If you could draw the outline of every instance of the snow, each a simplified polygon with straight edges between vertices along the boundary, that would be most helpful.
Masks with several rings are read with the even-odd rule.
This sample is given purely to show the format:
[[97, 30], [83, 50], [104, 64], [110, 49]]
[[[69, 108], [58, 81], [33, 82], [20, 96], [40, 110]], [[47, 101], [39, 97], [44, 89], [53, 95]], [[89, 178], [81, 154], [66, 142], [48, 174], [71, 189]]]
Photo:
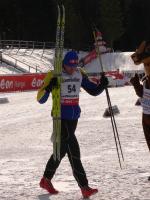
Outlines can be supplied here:
[[[101, 55], [102, 63], [104, 71], [109, 71], [119, 69], [121, 71], [138, 71], [143, 69], [143, 64], [138, 65], [138, 66], [134, 64], [131, 58], [131, 55], [134, 53], [132, 52], [116, 52], [112, 53], [106, 53]], [[99, 72], [99, 59], [96, 59], [90, 63], [86, 65], [86, 68], [88, 72]], [[91, 64], [92, 64], [93, 67], [91, 67]]]
[[[43, 50], [35, 49], [25, 49], [21, 49], [18, 51], [17, 49], [13, 49], [10, 51], [9, 49], [5, 49], [5, 51], [3, 51], [3, 60], [6, 61], [12, 65], [16, 65], [17, 67], [22, 68], [27, 71], [31, 70], [29, 72], [33, 73], [37, 72], [37, 68], [40, 72], [46, 72], [50, 69], [53, 69], [54, 59], [54, 49], [47, 49]], [[121, 71], [136, 71], [143, 70], [143, 64], [138, 65], [138, 66], [134, 64], [130, 56], [134, 53], [132, 52], [115, 52], [113, 53], [106, 53], [101, 55], [103, 67], [105, 72], [108, 71], [119, 69]], [[99, 63], [99, 59], [95, 59], [90, 63], [86, 65], [85, 70], [90, 73], [96, 72], [100, 72], [101, 68]], [[86, 56], [89, 52], [80, 51], [79, 53], [79, 57], [80, 59]], [[8, 68], [6, 69], [6, 73], [0, 66], [0, 74], [7, 73]], [[64, 55], [66, 51], [65, 49], [64, 53]], [[11, 70], [10, 73], [12, 73]]]
[[[135, 106], [137, 98], [133, 89], [130, 85], [125, 87], [111, 88], [108, 89], [112, 103], [112, 105], [117, 105], [120, 111], [115, 117], [125, 159], [122, 170], [120, 169], [117, 156], [110, 118], [104, 118], [103, 114], [107, 106], [106, 95], [104, 91], [100, 96], [96, 97], [90, 96], [82, 90], [80, 94], [80, 104], [82, 112], [78, 125], [76, 133], [81, 149], [82, 161], [88, 177], [90, 186], [99, 188], [99, 193], [90, 198], [92, 200], [150, 200], [150, 186], [147, 177], [150, 176], [150, 158], [148, 149], [145, 140], [141, 122], [142, 114], [142, 110], [140, 106]], [[52, 152], [52, 144], [50, 140], [52, 129], [51, 108], [52, 104], [51, 97], [45, 104], [41, 105], [36, 101], [36, 96], [37, 92], [12, 93], [1, 93], [0, 97], [4, 98], [8, 98], [9, 103], [5, 104], [0, 104], [1, 115], [0, 120], [0, 179], [0, 199], [5, 200], [11, 199], [14, 200], [75, 200], [82, 199], [81, 193], [73, 176], [67, 157], [63, 159], [53, 180], [54, 186], [61, 192], [56, 196], [49, 196], [47, 192], [43, 190], [39, 186], [39, 182], [42, 176], [48, 159]], [[33, 67], [39, 66], [41, 70], [46, 71], [53, 66], [53, 51], [44, 50], [44, 55], [42, 50], [19, 50], [19, 53], [14, 49], [9, 52], [4, 52], [23, 62], [31, 63]], [[144, 66], [136, 67], [130, 59], [131, 52], [107, 55], [102, 55], [102, 59], [105, 69], [110, 69], [133, 70], [139, 70]], [[9, 66], [4, 66], [2, 62], [0, 70], [0, 74], [9, 73]], [[97, 60], [91, 63], [93, 68], [86, 68], [92, 71], [99, 70]], [[87, 54], [84, 52], [80, 52], [79, 58]], [[4, 55], [8, 62], [8, 55]], [[24, 66], [18, 62], [20, 67]]]
[[[43, 53], [43, 50], [35, 49], [34, 48], [34, 52], [32, 49], [26, 50], [28, 49], [19, 49], [21, 50], [15, 49], [10, 50], [12, 51], [5, 49], [7, 50], [4, 50], [2, 55], [3, 61], [5, 61], [11, 65], [13, 66], [17, 66], [19, 68], [23, 69], [27, 72], [29, 71], [32, 73], [38, 72], [37, 71], [38, 68], [39, 72], [47, 72], [48, 70], [53, 68], [53, 64], [54, 50], [45, 50]], [[7, 73], [7, 71], [1, 70], [1, 66], [0, 68], [0, 73], [3, 74], [3, 73]], [[10, 65], [9, 67], [6, 67], [11, 69]], [[10, 72], [11, 74], [11, 71]]]
[[[137, 98], [131, 85], [126, 87], [108, 88], [112, 104], [118, 106], [121, 113], [115, 116], [119, 134], [125, 159], [122, 170], [120, 169], [116, 152], [110, 118], [103, 118], [103, 114], [107, 106], [106, 95], [104, 91], [99, 97], [93, 97], [82, 91], [80, 94], [80, 104], [82, 111], [76, 132], [77, 137], [80, 144], [82, 161], [88, 177], [90, 186], [98, 187], [99, 192], [90, 198], [92, 200], [150, 200], [150, 184], [147, 179], [150, 174], [150, 158], [148, 149], [145, 140], [141, 124], [142, 110], [140, 106], [134, 106]], [[5, 200], [11, 199], [14, 200], [73, 200], [82, 199], [80, 191], [74, 178], [73, 178], [71, 169], [67, 157], [63, 159], [53, 180], [54, 185], [60, 192], [57, 196], [49, 196], [46, 191], [42, 190], [39, 186], [39, 182], [42, 176], [47, 161], [52, 152], [52, 144], [50, 140], [52, 129], [52, 120], [50, 115], [52, 102], [50, 98], [44, 105], [37, 104], [36, 97], [37, 92], [32, 92], [0, 94], [8, 98], [9, 103], [0, 105], [1, 114], [0, 121], [0, 170], [0, 199]]]

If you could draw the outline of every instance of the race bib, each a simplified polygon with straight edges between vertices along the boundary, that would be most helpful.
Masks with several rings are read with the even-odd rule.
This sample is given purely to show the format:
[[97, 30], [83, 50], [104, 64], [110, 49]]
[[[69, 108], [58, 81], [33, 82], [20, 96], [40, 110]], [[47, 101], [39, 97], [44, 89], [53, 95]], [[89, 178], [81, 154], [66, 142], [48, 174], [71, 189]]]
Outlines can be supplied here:
[[149, 116], [150, 112], [150, 89], [146, 89], [145, 86], [145, 84], [143, 84], [144, 88], [143, 86], [143, 96], [141, 100], [141, 104], [143, 108], [143, 112], [144, 114], [148, 114]]
[[82, 80], [82, 76], [79, 70], [77, 68], [77, 70], [73, 75], [69, 75], [64, 72], [63, 71], [62, 77], [63, 81], [62, 79], [61, 90], [61, 104], [64, 105], [78, 105], [79, 101], [79, 94]]

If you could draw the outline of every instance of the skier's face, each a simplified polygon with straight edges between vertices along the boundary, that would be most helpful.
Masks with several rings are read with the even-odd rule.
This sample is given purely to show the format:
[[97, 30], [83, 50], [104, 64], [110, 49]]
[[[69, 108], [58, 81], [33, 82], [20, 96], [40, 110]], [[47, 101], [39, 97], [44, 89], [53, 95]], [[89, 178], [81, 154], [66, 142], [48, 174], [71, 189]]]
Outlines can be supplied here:
[[70, 75], [71, 75], [76, 71], [76, 67], [72, 67], [65, 65], [63, 66], [66, 73]]

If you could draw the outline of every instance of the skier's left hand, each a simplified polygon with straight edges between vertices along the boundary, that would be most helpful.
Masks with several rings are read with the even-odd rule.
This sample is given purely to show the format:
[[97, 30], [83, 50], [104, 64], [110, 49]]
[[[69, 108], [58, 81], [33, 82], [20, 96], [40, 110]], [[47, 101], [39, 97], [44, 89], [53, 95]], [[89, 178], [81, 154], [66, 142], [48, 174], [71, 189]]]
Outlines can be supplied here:
[[108, 79], [105, 75], [105, 73], [101, 73], [101, 75], [100, 84], [103, 85], [104, 89], [105, 88], [107, 87], [109, 83]]
[[130, 82], [134, 87], [135, 85], [135, 87], [140, 85], [140, 82], [139, 77], [137, 73], [135, 73], [134, 78], [133, 76], [130, 80]]
[[46, 88], [44, 89], [48, 92], [51, 92], [53, 87], [56, 87], [58, 83], [57, 82], [57, 77], [53, 77], [55, 78], [52, 78], [50, 82]]

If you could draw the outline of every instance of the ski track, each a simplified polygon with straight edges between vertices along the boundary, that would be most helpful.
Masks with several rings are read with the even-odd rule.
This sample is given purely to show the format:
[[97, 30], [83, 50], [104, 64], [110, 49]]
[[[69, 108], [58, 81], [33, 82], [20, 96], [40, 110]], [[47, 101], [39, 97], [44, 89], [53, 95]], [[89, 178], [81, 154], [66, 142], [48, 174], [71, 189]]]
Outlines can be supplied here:
[[[100, 192], [89, 199], [94, 200], [150, 200], [150, 182], [147, 181], [147, 178], [150, 174], [150, 155], [145, 141], [141, 123], [141, 114], [142, 110], [140, 106], [134, 106], [137, 98], [132, 87], [127, 86], [120, 88], [109, 88], [110, 97], [113, 105], [117, 105], [120, 111], [115, 117], [125, 159], [122, 170], [120, 169], [116, 152], [110, 118], [103, 118], [103, 114], [107, 105], [105, 92], [97, 97], [91, 97], [82, 90], [80, 94], [80, 103], [82, 112], [76, 132], [80, 145], [83, 164], [85, 168], [89, 180], [90, 186], [96, 186]], [[60, 192], [57, 196], [49, 196], [46, 191], [39, 188], [39, 182], [42, 176], [47, 161], [52, 151], [52, 145], [50, 139], [52, 128], [52, 121], [50, 116], [51, 106], [51, 100], [40, 106], [36, 101], [36, 92], [25, 92], [26, 93], [3, 94], [9, 98], [9, 103], [0, 105], [1, 109], [0, 126], [0, 190], [0, 200], [83, 200], [81, 194], [76, 182], [73, 177], [72, 172], [67, 157], [64, 158], [53, 180], [54, 185]]]

